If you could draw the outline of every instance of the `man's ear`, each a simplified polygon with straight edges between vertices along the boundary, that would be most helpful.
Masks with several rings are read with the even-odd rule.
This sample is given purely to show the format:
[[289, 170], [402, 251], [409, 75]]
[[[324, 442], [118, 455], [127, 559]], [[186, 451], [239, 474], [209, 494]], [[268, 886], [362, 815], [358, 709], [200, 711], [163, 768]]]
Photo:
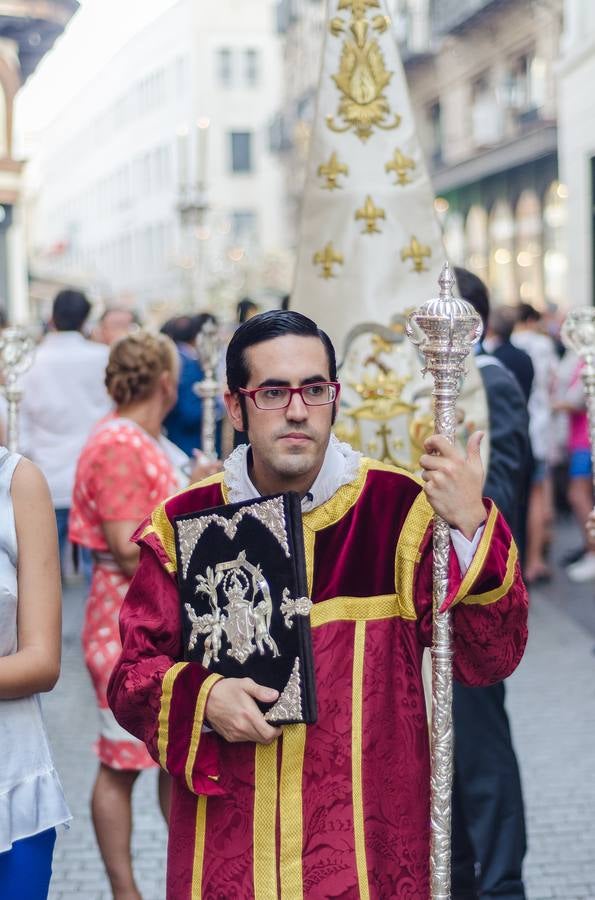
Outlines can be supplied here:
[[244, 432], [244, 427], [242, 411], [239, 394], [226, 391], [224, 395], [224, 400], [228, 415], [233, 426], [236, 431], [240, 432]]

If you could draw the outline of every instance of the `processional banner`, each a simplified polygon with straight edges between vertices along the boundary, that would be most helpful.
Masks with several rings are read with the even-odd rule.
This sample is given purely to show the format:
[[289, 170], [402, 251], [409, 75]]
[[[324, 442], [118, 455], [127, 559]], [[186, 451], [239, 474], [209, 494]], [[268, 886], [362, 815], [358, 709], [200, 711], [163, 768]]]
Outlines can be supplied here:
[[[434, 432], [431, 408], [431, 379], [422, 377], [420, 360], [405, 336], [406, 315], [421, 303], [436, 295], [438, 280], [446, 255], [434, 206], [434, 197], [416, 130], [404, 72], [385, 0], [328, 0], [324, 48], [302, 210], [297, 265], [291, 307], [313, 318], [331, 336], [341, 362], [342, 406], [336, 426], [337, 435], [369, 456], [416, 471], [425, 438]], [[478, 427], [487, 431], [487, 410], [481, 378], [472, 359], [459, 402], [462, 438]]]

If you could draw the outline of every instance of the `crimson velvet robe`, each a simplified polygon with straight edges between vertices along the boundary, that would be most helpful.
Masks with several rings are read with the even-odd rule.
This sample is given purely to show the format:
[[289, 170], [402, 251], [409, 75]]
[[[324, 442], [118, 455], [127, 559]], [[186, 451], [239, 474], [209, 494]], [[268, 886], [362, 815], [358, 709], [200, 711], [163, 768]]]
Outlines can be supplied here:
[[[428, 731], [421, 673], [422, 651], [431, 641], [431, 510], [420, 483], [405, 472], [365, 459], [355, 480], [339, 489], [332, 498], [303, 517], [317, 695], [319, 720], [312, 726], [284, 726], [282, 736], [268, 747], [250, 742], [233, 744], [202, 728], [208, 694], [218, 677], [196, 663], [184, 663], [171, 517], [228, 502], [220, 474], [165, 501], [137, 533], [142, 559], [121, 611], [122, 654], [110, 681], [109, 700], [118, 722], [145, 742], [151, 754], [174, 778], [168, 856], [168, 900], [247, 900], [357, 898], [425, 900], [429, 895], [429, 764]], [[487, 521], [482, 539], [464, 578], [452, 551], [448, 603], [453, 609], [455, 676], [469, 686], [485, 685], [508, 677], [521, 659], [526, 641], [527, 599], [510, 530], [496, 508], [486, 500]]]

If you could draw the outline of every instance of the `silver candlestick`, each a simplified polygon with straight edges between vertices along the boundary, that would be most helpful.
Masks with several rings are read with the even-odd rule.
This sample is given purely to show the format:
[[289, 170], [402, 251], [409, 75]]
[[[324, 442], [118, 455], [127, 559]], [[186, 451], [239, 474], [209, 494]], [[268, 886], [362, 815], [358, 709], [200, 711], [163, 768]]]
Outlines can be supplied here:
[[[451, 798], [453, 773], [452, 664], [452, 650], [450, 612], [439, 612], [447, 596], [450, 546], [449, 525], [436, 514], [433, 521], [433, 610], [432, 679], [431, 772], [431, 828], [430, 873], [432, 900], [449, 900], [451, 865]], [[443, 435], [454, 445], [456, 426], [456, 403], [468, 353], [481, 336], [482, 322], [472, 306], [466, 301], [452, 297], [455, 278], [446, 262], [439, 277], [440, 297], [426, 302], [410, 315], [407, 325], [407, 335], [424, 357], [423, 373], [430, 372], [434, 379], [433, 402], [435, 433]]]
[[216, 445], [216, 398], [219, 392], [220, 388], [216, 375], [220, 359], [221, 343], [218, 326], [210, 319], [204, 323], [196, 339], [195, 344], [197, 355], [205, 377], [194, 386], [194, 390], [203, 401], [202, 418], [202, 450], [210, 460], [217, 460]]
[[19, 407], [22, 396], [22, 389], [19, 385], [19, 380], [23, 373], [29, 368], [33, 361], [35, 346], [33, 339], [23, 330], [19, 328], [14, 327], [5, 329], [0, 334], [0, 372], [2, 377], [3, 389], [7, 402], [7, 448], [12, 452], [17, 452], [19, 448]]
[[581, 374], [585, 391], [585, 396], [589, 426], [593, 475], [593, 484], [595, 490], [595, 307], [586, 307], [572, 310], [568, 315], [562, 327], [561, 336], [566, 346], [577, 354], [584, 362]]

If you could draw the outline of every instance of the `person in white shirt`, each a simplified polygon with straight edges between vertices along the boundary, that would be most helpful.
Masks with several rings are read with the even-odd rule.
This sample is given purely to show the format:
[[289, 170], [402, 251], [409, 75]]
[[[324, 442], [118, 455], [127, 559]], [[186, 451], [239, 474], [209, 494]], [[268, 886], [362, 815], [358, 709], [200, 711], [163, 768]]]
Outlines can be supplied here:
[[43, 339], [37, 350], [33, 364], [22, 380], [23, 393], [20, 422], [22, 452], [41, 467], [48, 482], [56, 514], [61, 558], [67, 541], [68, 521], [77, 459], [93, 425], [109, 411], [111, 405], [104, 383], [105, 371], [109, 352], [107, 346], [87, 340], [81, 333], [92, 306], [83, 293], [73, 290], [63, 290], [55, 297], [52, 314], [52, 330]]
[[553, 519], [553, 492], [549, 466], [553, 452], [552, 399], [558, 365], [558, 360], [552, 339], [541, 330], [541, 314], [529, 304], [524, 303], [519, 306], [517, 323], [511, 338], [512, 343], [530, 355], [534, 370], [534, 379], [528, 403], [529, 417], [529, 431], [532, 451], [535, 463], [528, 504], [527, 527], [527, 544], [524, 577], [527, 584], [547, 579], [552, 575], [546, 560], [546, 550], [551, 538], [550, 532]]

